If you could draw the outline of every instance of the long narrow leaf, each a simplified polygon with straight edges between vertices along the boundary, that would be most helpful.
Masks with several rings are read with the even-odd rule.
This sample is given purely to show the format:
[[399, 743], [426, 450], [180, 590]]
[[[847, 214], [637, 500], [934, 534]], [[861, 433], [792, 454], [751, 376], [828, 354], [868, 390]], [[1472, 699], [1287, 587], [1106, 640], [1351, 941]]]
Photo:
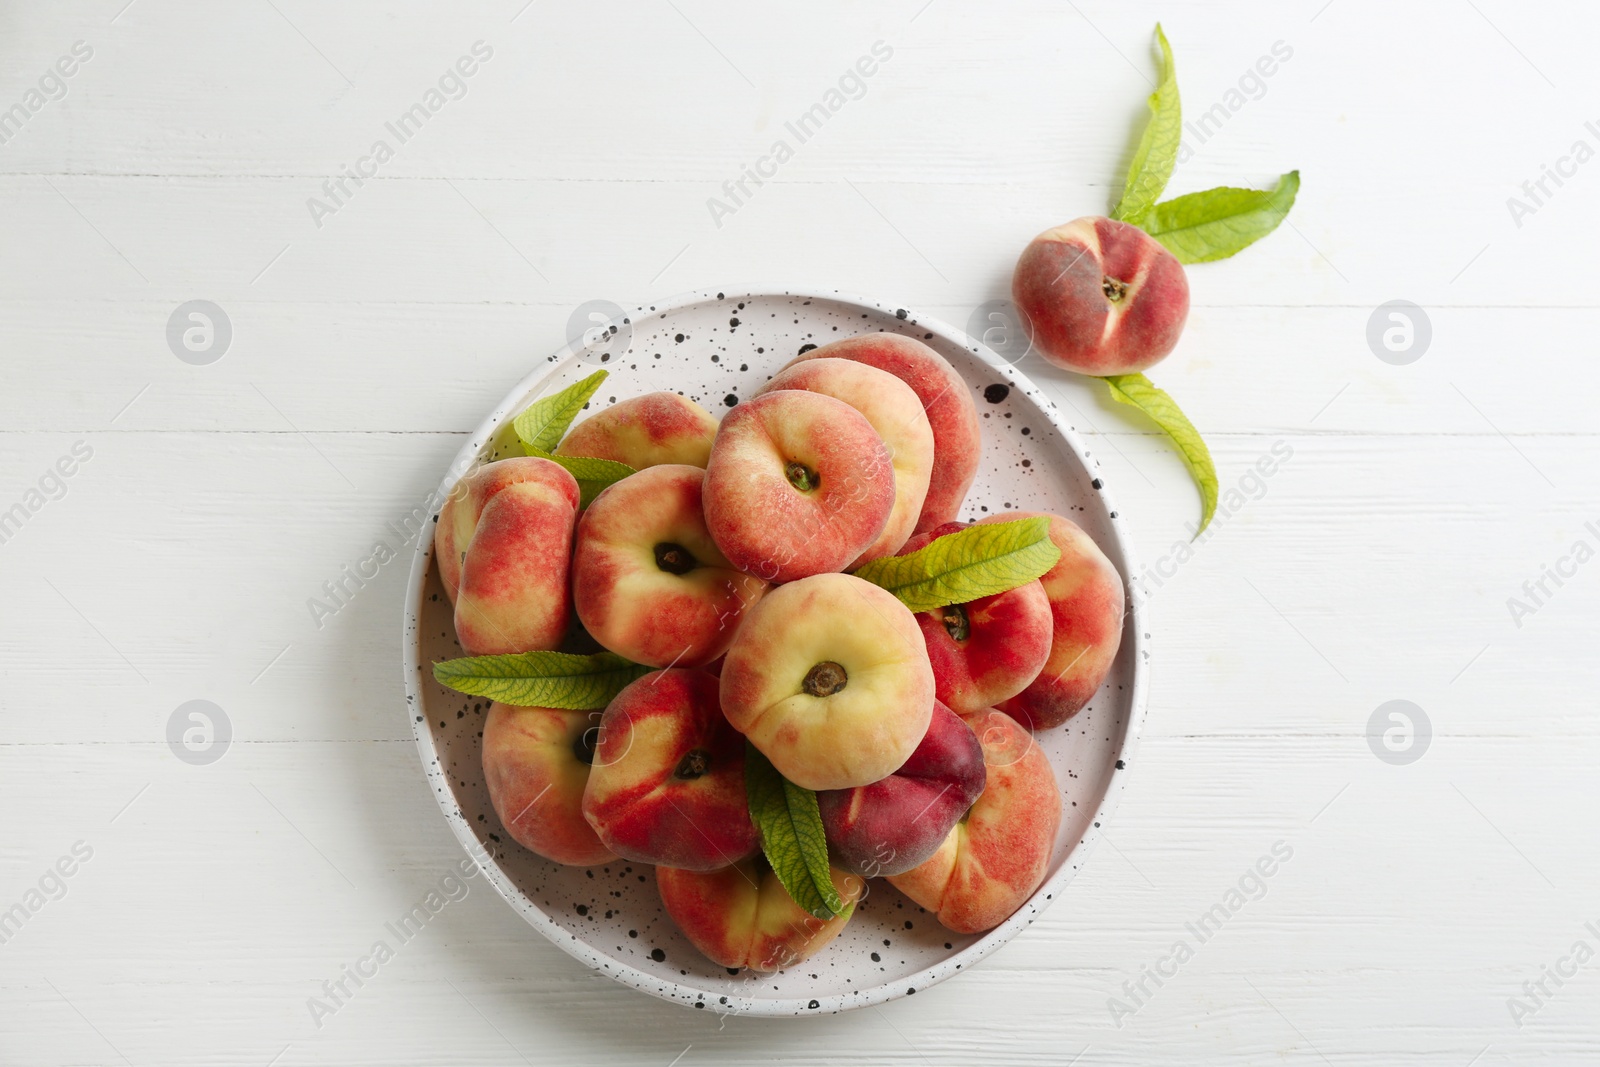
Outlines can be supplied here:
[[778, 772], [758, 749], [746, 744], [745, 774], [749, 812], [759, 831], [764, 855], [790, 896], [804, 911], [824, 920], [846, 912], [846, 906], [833, 883], [826, 840], [815, 792], [792, 784]]
[[556, 394], [537, 400], [514, 419], [515, 432], [527, 448], [548, 453], [554, 450], [570, 425], [608, 375], [608, 371], [600, 370]]
[[1162, 57], [1158, 85], [1148, 100], [1151, 116], [1143, 131], [1127, 176], [1122, 196], [1112, 211], [1111, 218], [1138, 225], [1157, 203], [1173, 171], [1181, 142], [1181, 106], [1171, 47], [1159, 23], [1155, 33]]
[[434, 663], [433, 676], [443, 686], [468, 695], [484, 696], [508, 705], [576, 710], [603, 709], [626, 685], [652, 670], [608, 652], [591, 655], [578, 655], [549, 651], [537, 651], [517, 654], [465, 657]]
[[1204, 531], [1214, 515], [1218, 498], [1218, 480], [1213, 460], [1202, 437], [1169, 394], [1155, 386], [1142, 374], [1106, 376], [1113, 400], [1139, 408], [1166, 433], [1178, 449], [1196, 484], [1201, 496], [1202, 516], [1196, 535]]
[[1034, 517], [1007, 522], [977, 524], [937, 539], [917, 551], [904, 556], [886, 557], [871, 561], [854, 572], [856, 576], [890, 591], [914, 612], [929, 611], [953, 604], [962, 604], [1017, 588], [1045, 574], [1059, 559], [1060, 551], [1049, 538], [1049, 518]]

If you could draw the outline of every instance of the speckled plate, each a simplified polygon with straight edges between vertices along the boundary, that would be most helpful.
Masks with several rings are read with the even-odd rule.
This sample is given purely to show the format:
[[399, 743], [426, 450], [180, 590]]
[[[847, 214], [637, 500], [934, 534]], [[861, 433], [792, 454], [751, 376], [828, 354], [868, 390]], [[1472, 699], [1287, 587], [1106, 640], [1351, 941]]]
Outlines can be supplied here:
[[[527, 851], [506, 836], [493, 812], [481, 774], [481, 731], [488, 702], [447, 691], [431, 679], [431, 662], [462, 655], [432, 557], [432, 540], [424, 540], [414, 559], [405, 607], [403, 654], [407, 701], [424, 769], [451, 827], [501, 895], [544, 935], [581, 962], [639, 990], [702, 1010], [769, 1016], [835, 1013], [912, 994], [975, 964], [1029, 926], [1075, 875], [1117, 800], [1142, 718], [1148, 653], [1137, 604], [1131, 601], [1120, 654], [1101, 693], [1066, 726], [1038, 736], [1063, 792], [1065, 814], [1044, 884], [1005, 924], [980, 936], [954, 935], [882, 879], [871, 881], [869, 893], [840, 937], [811, 960], [775, 975], [732, 974], [702, 957], [675, 928], [659, 903], [652, 867], [621, 862], [589, 869], [558, 866]], [[681, 391], [717, 414], [752, 393], [800, 349], [868, 331], [898, 332], [921, 339], [950, 360], [973, 389], [984, 434], [983, 463], [961, 516], [968, 519], [1015, 509], [1049, 510], [1070, 516], [1090, 533], [1125, 577], [1136, 572], [1123, 531], [1093, 457], [1050, 400], [1025, 377], [962, 332], [899, 307], [835, 292], [738, 293], [694, 292], [631, 312], [553, 354], [503, 400], [462, 449], [440, 487], [442, 494], [483, 455], [499, 427], [539, 395], [572, 383], [601, 366], [612, 371], [590, 408], [656, 390]]]

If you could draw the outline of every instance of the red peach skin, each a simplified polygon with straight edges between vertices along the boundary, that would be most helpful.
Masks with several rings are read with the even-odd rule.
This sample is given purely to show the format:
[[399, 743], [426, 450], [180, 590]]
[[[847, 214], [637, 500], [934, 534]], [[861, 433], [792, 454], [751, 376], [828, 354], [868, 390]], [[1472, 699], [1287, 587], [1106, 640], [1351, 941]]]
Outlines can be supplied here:
[[663, 868], [656, 870], [657, 886], [665, 909], [681, 931], [705, 956], [723, 967], [770, 973], [796, 964], [815, 954], [836, 938], [849, 919], [865, 885], [863, 879], [834, 867], [830, 872], [836, 889], [846, 905], [844, 913], [824, 920], [812, 916], [795, 903], [760, 853], [737, 864], [706, 873]]
[[454, 604], [459, 586], [462, 560], [485, 505], [490, 498], [508, 486], [522, 481], [543, 479], [549, 476], [539, 462], [530, 462], [526, 456], [480, 465], [470, 471], [453, 486], [440, 510], [435, 532], [435, 554], [443, 586], [450, 602]]
[[956, 933], [969, 934], [989, 930], [1005, 921], [1034, 893], [1045, 877], [1061, 817], [1062, 801], [1050, 763], [1028, 732], [1007, 716], [993, 709], [962, 717], [982, 743], [987, 767], [987, 784], [965, 819], [957, 823], [933, 857], [917, 867], [888, 879], [901, 892], [936, 915], [940, 923]]
[[1173, 351], [1185, 324], [1190, 300], [1184, 268], [1168, 250], [1137, 226], [1105, 218], [1088, 216], [1041, 233], [1027, 247], [1017, 262], [1012, 281], [1013, 300], [1031, 325], [1033, 345], [1047, 361], [1075, 372], [1098, 376], [1136, 373], [1154, 364]]
[[869, 561], [895, 553], [912, 534], [925, 500], [934, 458], [934, 437], [916, 392], [893, 375], [857, 361], [834, 359], [807, 359], [781, 370], [760, 392], [795, 389], [829, 395], [844, 402], [862, 414], [882, 438], [890, 453], [895, 485], [895, 499], [888, 522], [876, 540], [844, 569], [853, 571]]
[[876, 541], [890, 517], [896, 495], [892, 458], [878, 434], [860, 413], [834, 397], [797, 390], [777, 390], [740, 403], [724, 417], [712, 449], [703, 490], [706, 523], [718, 547], [736, 568], [767, 581], [782, 582], [842, 569]]
[[910, 386], [922, 402], [934, 439], [934, 460], [928, 488], [913, 534], [920, 534], [957, 517], [976, 474], [981, 453], [980, 424], [970, 387], [948, 361], [921, 341], [897, 334], [875, 333], [843, 339], [802, 354], [788, 365], [815, 358], [839, 358], [857, 361], [891, 373]]
[[1009, 522], [1023, 518], [1046, 517], [1050, 522], [1050, 539], [1061, 551], [1061, 558], [1038, 580], [1050, 602], [1051, 632], [1050, 657], [1029, 686], [997, 707], [1029, 729], [1050, 729], [1075, 716], [1099, 691], [1122, 643], [1123, 596], [1122, 575], [1095, 543], [1073, 520], [1045, 512], [1008, 512], [977, 520], [982, 523]]
[[1050, 519], [1050, 539], [1062, 551], [1059, 561], [1039, 580], [1050, 603], [1053, 634], [1049, 657], [1038, 677], [1020, 693], [998, 707], [1032, 729], [1050, 729], [1067, 721], [1091, 700], [1105, 679], [1117, 655], [1122, 634], [1125, 603], [1124, 585], [1118, 571], [1081, 527], [1061, 516], [1036, 512], [1009, 512], [984, 519], [980, 522], [1004, 521], [1043, 515]]
[[685, 464], [705, 468], [717, 426], [716, 418], [693, 401], [672, 392], [656, 392], [620, 401], [576, 424], [554, 450], [559, 455], [608, 459], [624, 463], [638, 470], [660, 464]]
[[633, 682], [614, 698], [601, 718], [594, 759], [582, 802], [583, 814], [607, 848], [627, 860], [702, 871], [717, 869], [749, 856], [758, 846], [758, 833], [749, 816], [744, 780], [745, 739], [725, 721], [718, 705], [718, 680], [698, 670], [670, 669], [650, 673]]
[[562, 864], [591, 866], [615, 859], [584, 818], [580, 807], [592, 760], [594, 731], [601, 713], [512, 706], [492, 703], [483, 730], [483, 773], [491, 801], [503, 826], [515, 841], [539, 855]]
[[[1006, 592], [916, 615], [935, 676], [937, 698], [960, 715], [996, 705], [1019, 694], [1037, 678], [1049, 658], [1053, 635], [1050, 602], [1041, 583], [1034, 581]], [[937, 539], [965, 528], [969, 523], [951, 522], [909, 540], [899, 554], [908, 555]]]
[[660, 464], [633, 474], [603, 490], [579, 520], [573, 564], [573, 591], [576, 611], [585, 628], [604, 647], [632, 661], [652, 666], [699, 666], [722, 655], [733, 638], [743, 611], [764, 593], [765, 582], [734, 569], [714, 543], [704, 521], [702, 507], [703, 469], [683, 464]]
[[535, 457], [519, 457], [485, 465], [467, 477], [465, 489], [453, 491], [441, 512], [435, 547], [447, 593], [454, 587], [455, 623], [458, 639], [469, 656], [555, 649], [567, 631], [570, 602], [568, 570], [580, 491], [574, 478], [556, 463]]
[[936, 701], [926, 735], [907, 761], [891, 775], [875, 783], [850, 789], [820, 791], [817, 797], [827, 840], [840, 864], [866, 878], [901, 874], [929, 859], [985, 788], [984, 750], [970, 728], [951, 709]]

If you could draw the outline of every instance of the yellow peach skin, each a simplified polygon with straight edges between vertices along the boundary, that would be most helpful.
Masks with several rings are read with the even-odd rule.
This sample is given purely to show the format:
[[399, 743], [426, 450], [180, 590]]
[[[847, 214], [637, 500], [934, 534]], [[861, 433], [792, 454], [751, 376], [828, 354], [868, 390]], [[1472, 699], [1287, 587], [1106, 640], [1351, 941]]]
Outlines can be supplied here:
[[794, 784], [814, 790], [844, 789], [879, 781], [904, 764], [926, 734], [933, 711], [934, 680], [919, 628], [912, 613], [890, 593], [857, 577], [841, 574], [820, 574], [774, 588], [748, 612], [721, 667], [720, 697], [723, 714]]
[[693, 401], [672, 392], [657, 392], [620, 401], [576, 424], [554, 451], [565, 456], [601, 458], [621, 462], [640, 470], [660, 464], [684, 464], [705, 468], [717, 427], [717, 419]]

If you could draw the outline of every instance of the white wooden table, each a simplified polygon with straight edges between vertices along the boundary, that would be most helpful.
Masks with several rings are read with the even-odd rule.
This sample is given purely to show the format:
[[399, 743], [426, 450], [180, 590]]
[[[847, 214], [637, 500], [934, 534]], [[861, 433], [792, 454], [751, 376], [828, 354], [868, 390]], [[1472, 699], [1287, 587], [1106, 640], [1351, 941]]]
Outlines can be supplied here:
[[[0, 512], [20, 503], [0, 545], [0, 909], [23, 906], [0, 947], [0, 1061], [9, 1064], [709, 1064], [1593, 1063], [1600, 1054], [1600, 959], [1595, 614], [1600, 607], [1600, 364], [1595, 361], [1600, 90], [1592, 6], [1484, 0], [1112, 3], [1105, 0], [796, 5], [782, 13], [724, 0], [426, 4], [88, 0], [10, 7], [0, 37], [0, 181], [10, 210], [0, 253]], [[325, 1019], [307, 1007], [461, 856], [423, 780], [401, 699], [399, 622], [405, 562], [390, 563], [320, 621], [307, 604], [387, 541], [485, 411], [564, 338], [572, 310], [591, 298], [630, 304], [701, 286], [807, 285], [880, 295], [956, 324], [1005, 291], [1012, 260], [1037, 230], [1110, 205], [1142, 116], [1156, 19], [1168, 28], [1191, 120], [1221, 104], [1172, 182], [1173, 193], [1303, 171], [1292, 224], [1235, 260], [1190, 269], [1195, 304], [1179, 351], [1153, 372], [1207, 434], [1231, 498], [1207, 540], [1177, 560], [1197, 504], [1173, 453], [1090, 385], [1027, 361], [1096, 445], [1148, 566], [1156, 672], [1138, 761], [1107, 841], [1044, 919], [971, 973], [886, 1008], [773, 1024], [685, 1011], [594, 976], [537, 936], [479, 880]], [[893, 53], [767, 181], [721, 213], [707, 207], [880, 40]], [[1432, 340], [1414, 363], [1381, 361], [1366, 340], [1374, 309], [1394, 299], [1422, 306]], [[220, 360], [185, 363], [168, 344], [168, 318], [189, 300], [213, 301], [232, 326]], [[178, 760], [165, 739], [175, 709], [195, 699], [220, 707], [232, 737], [207, 766]], [[1401, 758], [1374, 755], [1367, 722], [1389, 700], [1413, 701], [1432, 725]], [[469, 68], [403, 143], [387, 130], [464, 58]], [[1187, 928], [1243, 880], [1250, 894], [1203, 943]], [[1268, 78], [1228, 95], [1279, 41], [1293, 53]], [[1259, 885], [1245, 876], [1277, 843], [1293, 855]], [[1293, 455], [1258, 483], [1247, 472], [1275, 447]]]

